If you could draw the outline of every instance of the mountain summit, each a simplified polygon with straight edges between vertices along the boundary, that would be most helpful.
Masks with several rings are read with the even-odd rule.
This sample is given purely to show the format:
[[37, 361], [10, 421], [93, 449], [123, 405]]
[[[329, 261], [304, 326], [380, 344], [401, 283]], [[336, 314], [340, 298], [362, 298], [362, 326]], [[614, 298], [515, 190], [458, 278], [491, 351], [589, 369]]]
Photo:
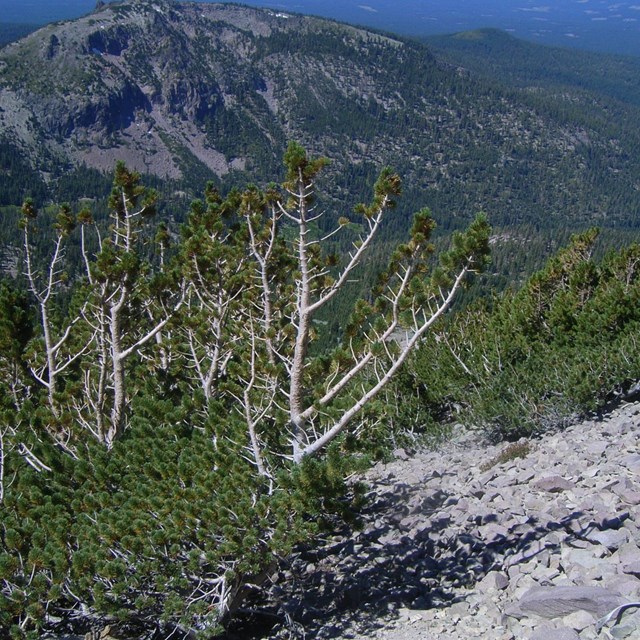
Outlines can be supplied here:
[[495, 224], [572, 222], [626, 224], [640, 208], [640, 163], [635, 152], [638, 144], [638, 109], [576, 86], [504, 86], [468, 71], [463, 63], [442, 62], [424, 45], [322, 19], [236, 5], [140, 0], [104, 5], [91, 14], [74, 21], [51, 24], [0, 50], [0, 168], [21, 162], [21, 171], [0, 170], [0, 204], [18, 204], [2, 198], [2, 180], [26, 179], [23, 196], [38, 179], [55, 185], [56, 178], [80, 166], [109, 172], [119, 158], [141, 172], [180, 182], [196, 192], [210, 177], [232, 184], [278, 180], [281, 156], [288, 140], [298, 140], [313, 153], [331, 157], [335, 195], [369, 183], [383, 165], [391, 165], [405, 178], [405, 201], [411, 207], [429, 205], [436, 215], [456, 210], [458, 217], [444, 223], [453, 226], [484, 208]]
[[2, 125], [6, 135], [41, 159], [45, 149], [49, 156], [110, 171], [116, 159], [124, 159], [134, 168], [172, 178], [180, 177], [194, 157], [219, 176], [246, 165], [251, 145], [282, 143], [284, 136], [276, 117], [280, 106], [275, 77], [284, 82], [286, 70], [277, 58], [258, 71], [255, 64], [268, 57], [259, 53], [260, 44], [289, 32], [301, 33], [309, 28], [309, 20], [266, 11], [215, 4], [176, 4], [162, 0], [140, 0], [105, 6], [88, 16], [74, 21], [50, 25], [4, 50], [0, 59]]
[[[175, 3], [164, 0], [139, 0], [104, 6], [82, 19], [50, 25], [0, 52], [0, 117], [4, 136], [46, 167], [46, 158], [110, 171], [117, 159], [124, 159], [131, 167], [163, 177], [179, 178], [190, 172], [195, 164], [221, 177], [233, 170], [258, 170], [280, 159], [288, 138], [297, 137], [328, 150], [327, 138], [334, 140], [353, 126], [353, 145], [359, 158], [379, 156], [365, 151], [381, 113], [403, 109], [406, 97], [397, 90], [407, 80], [388, 81], [389, 61], [394, 59], [397, 73], [407, 55], [416, 57], [402, 42], [332, 22], [279, 12], [222, 4]], [[435, 65], [424, 49], [420, 64], [427, 67]]]

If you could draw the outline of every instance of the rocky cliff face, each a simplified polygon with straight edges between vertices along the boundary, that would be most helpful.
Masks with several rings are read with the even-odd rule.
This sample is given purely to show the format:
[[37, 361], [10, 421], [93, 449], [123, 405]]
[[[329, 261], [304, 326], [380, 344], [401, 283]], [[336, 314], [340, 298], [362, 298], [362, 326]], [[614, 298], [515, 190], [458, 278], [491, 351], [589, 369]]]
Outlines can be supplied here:
[[[37, 159], [45, 148], [51, 156], [110, 170], [116, 157], [124, 158], [131, 166], [163, 176], [178, 177], [189, 171], [190, 164], [201, 163], [218, 176], [238, 167], [249, 169], [258, 155], [278, 160], [288, 136], [304, 137], [309, 112], [300, 102], [309, 97], [313, 108], [329, 113], [337, 98], [353, 101], [352, 112], [366, 87], [376, 104], [397, 102], [390, 87], [384, 87], [371, 76], [380, 71], [342, 59], [332, 40], [350, 54], [360, 46], [378, 55], [388, 47], [403, 48], [400, 43], [350, 28], [312, 19], [242, 7], [211, 4], [176, 4], [161, 0], [142, 0], [107, 6], [81, 20], [48, 26], [0, 52], [0, 116], [4, 137]], [[317, 45], [325, 36], [323, 57], [318, 59]]]
[[[200, 184], [209, 176], [229, 176], [236, 182], [277, 180], [281, 155], [289, 139], [299, 140], [313, 152], [330, 156], [338, 194], [356, 184], [370, 183], [383, 165], [391, 165], [405, 177], [410, 205], [460, 211], [462, 220], [485, 208], [496, 223], [531, 220], [606, 218], [609, 222], [634, 210], [636, 167], [633, 135], [612, 132], [610, 110], [582, 94], [566, 93], [574, 109], [588, 104], [589, 120], [568, 118], [555, 107], [540, 109], [513, 93], [480, 84], [459, 69], [439, 63], [426, 47], [324, 20], [226, 4], [170, 2], [166, 0], [139, 0], [110, 4], [79, 20], [52, 24], [0, 50], [0, 144], [21, 155], [42, 175], [49, 176], [76, 165], [110, 171], [118, 158], [140, 171]], [[613, 212], [609, 180], [627, 199]]]
[[101, 169], [112, 169], [114, 158], [122, 157], [137, 169], [177, 177], [185, 171], [184, 158], [197, 159], [218, 175], [228, 172], [234, 158], [219, 152], [207, 129], [208, 123], [238, 100], [232, 84], [246, 72], [246, 54], [256, 36], [270, 31], [270, 24], [279, 20], [271, 14], [207, 4], [174, 6], [166, 2], [143, 2], [110, 6], [77, 21], [51, 25], [6, 48], [0, 56], [0, 109], [4, 136], [36, 158], [44, 147], [53, 155]]

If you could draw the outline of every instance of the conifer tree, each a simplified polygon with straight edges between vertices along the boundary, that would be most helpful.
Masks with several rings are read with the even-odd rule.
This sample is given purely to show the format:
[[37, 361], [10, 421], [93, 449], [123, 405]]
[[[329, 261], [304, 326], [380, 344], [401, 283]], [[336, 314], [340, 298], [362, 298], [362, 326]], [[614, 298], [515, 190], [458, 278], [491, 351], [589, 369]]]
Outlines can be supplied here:
[[2, 390], [3, 404], [9, 405], [16, 409], [20, 408], [29, 393], [28, 387], [33, 383], [26, 361], [25, 353], [34, 333], [34, 314], [25, 293], [0, 282], [0, 386]]
[[495, 438], [514, 438], [565, 425], [617, 398], [635, 392], [640, 375], [638, 334], [640, 283], [639, 275], [640, 247], [636, 244], [606, 255], [600, 263], [591, 259], [599, 233], [597, 229], [589, 229], [573, 236], [569, 244], [548, 260], [544, 268], [530, 277], [518, 291], [506, 291], [494, 297], [490, 304], [480, 301], [439, 326], [435, 335], [423, 344], [412, 364], [416, 379], [431, 382], [427, 402], [435, 412], [455, 406], [465, 421], [484, 428]]
[[[317, 209], [316, 179], [327, 162], [324, 158], [311, 159], [298, 144], [291, 144], [285, 156], [286, 180], [281, 190], [273, 187], [264, 192], [253, 187], [224, 201], [209, 191], [206, 205], [195, 203], [186, 233], [183, 260], [191, 289], [185, 326], [190, 364], [208, 401], [214, 396], [230, 398], [228, 407], [244, 416], [248, 437], [247, 448], [260, 474], [271, 477], [268, 458], [285, 456], [299, 465], [306, 456], [317, 455], [355, 421], [365, 406], [386, 386], [427, 331], [448, 308], [468, 274], [482, 269], [487, 258], [489, 226], [481, 215], [465, 233], [454, 236], [452, 249], [441, 256], [440, 264], [429, 276], [428, 265], [433, 249], [429, 238], [435, 225], [427, 209], [417, 213], [408, 243], [397, 248], [373, 302], [359, 301], [342, 347], [322, 363], [308, 352], [315, 334], [314, 321], [320, 311], [346, 284], [373, 243], [385, 215], [392, 209], [401, 189], [399, 177], [386, 169], [376, 183], [372, 203], [355, 208], [362, 233], [353, 241], [352, 249], [343, 264], [325, 248], [330, 238], [344, 231], [351, 221], [341, 216], [334, 229], [321, 234], [323, 211]], [[225, 372], [224, 387], [213, 384]]]
[[33, 319], [33, 311], [29, 304], [25, 293], [1, 283], [0, 288], [0, 505], [4, 497], [5, 460], [9, 453], [20, 445], [20, 436], [17, 426], [20, 421], [18, 415], [31, 395], [30, 387], [34, 381], [26, 363], [25, 352], [34, 332]]
[[54, 418], [47, 427], [65, 447], [71, 436], [68, 428], [62, 426], [60, 419], [62, 410], [60, 401], [57, 395], [61, 390], [60, 376], [85, 353], [88, 343], [71, 346], [71, 331], [81, 318], [81, 311], [63, 320], [55, 321], [56, 310], [54, 304], [68, 278], [65, 268], [65, 251], [68, 240], [75, 227], [75, 220], [69, 205], [65, 204], [59, 206], [55, 221], [53, 250], [49, 261], [38, 265], [34, 259], [31, 244], [31, 233], [39, 213], [32, 200], [27, 198], [22, 207], [22, 217], [20, 223], [24, 236], [24, 251], [25, 273], [29, 290], [37, 303], [41, 333], [42, 349], [35, 340], [30, 350], [29, 367], [33, 378], [47, 390], [48, 408]]
[[[116, 164], [113, 187], [109, 200], [111, 223], [108, 236], [99, 242], [99, 251], [93, 260], [88, 256], [83, 242], [83, 253], [87, 269], [88, 291], [82, 314], [92, 332], [91, 355], [84, 370], [84, 393], [81, 404], [76, 402], [77, 414], [87, 429], [110, 449], [124, 430], [126, 422], [125, 408], [127, 400], [126, 379], [126, 361], [146, 344], [158, 336], [181, 305], [184, 297], [183, 287], [179, 286], [171, 293], [165, 290], [153, 295], [151, 289], [150, 265], [144, 260], [141, 249], [143, 222], [156, 214], [157, 193], [141, 185], [140, 175], [127, 169], [123, 162]], [[81, 220], [85, 225], [93, 222], [87, 212], [82, 212]]]
[[[106, 233], [97, 229], [88, 210], [80, 212], [80, 245], [87, 276], [76, 289], [69, 315], [74, 328], [51, 370], [65, 390], [64, 407], [82, 427], [73, 456], [42, 438], [37, 447], [16, 453], [14, 433], [0, 431], [0, 479], [9, 467], [16, 480], [0, 513], [0, 525], [6, 533], [0, 555], [0, 622], [13, 621], [18, 638], [30, 627], [36, 634], [48, 615], [80, 610], [89, 621], [118, 618], [192, 637], [208, 637], [273, 570], [274, 561], [316, 531], [318, 517], [346, 511], [344, 479], [351, 464], [341, 436], [368, 427], [363, 411], [386, 389], [409, 355], [447, 309], [469, 275], [482, 269], [487, 261], [489, 225], [480, 215], [435, 262], [430, 237], [435, 225], [427, 209], [416, 214], [408, 242], [398, 247], [368, 300], [357, 301], [340, 345], [330, 353], [314, 354], [317, 315], [344, 289], [369, 251], [401, 191], [400, 177], [385, 169], [375, 185], [372, 201], [337, 219], [333, 228], [327, 221], [315, 187], [327, 160], [309, 157], [299, 144], [290, 144], [285, 157], [285, 184], [221, 195], [208, 187], [203, 202], [194, 203], [173, 261], [166, 257], [167, 229], [159, 230], [160, 264], [145, 259], [143, 221], [155, 211], [156, 195], [142, 186], [139, 175], [118, 163], [109, 205], [111, 226]], [[351, 250], [342, 260], [332, 252], [332, 237], [350, 233]], [[146, 380], [170, 374], [182, 393], [172, 394]], [[98, 249], [93, 255], [85, 236], [94, 228]], [[58, 273], [56, 253], [49, 272]]]
[[207, 402], [213, 397], [219, 379], [224, 376], [239, 336], [237, 326], [239, 309], [246, 286], [246, 257], [242, 237], [233, 218], [240, 203], [235, 192], [225, 202], [212, 186], [208, 185], [205, 194], [205, 202], [197, 201], [192, 203], [189, 222], [184, 231], [184, 239], [181, 251], [181, 260], [186, 280], [189, 284], [187, 291], [187, 304], [181, 317], [180, 330], [184, 337], [184, 347], [187, 369]]
[[[324, 164], [324, 160], [309, 160], [301, 147], [292, 143], [286, 153], [287, 180], [284, 186], [290, 200], [279, 202], [280, 211], [294, 224], [297, 265], [292, 284], [294, 295], [287, 318], [295, 332], [292, 348], [283, 357], [288, 383], [287, 391], [291, 456], [297, 464], [306, 456], [317, 454], [347, 428], [367, 404], [386, 386], [427, 331], [449, 307], [468, 274], [482, 270], [487, 260], [489, 227], [485, 218], [480, 215], [464, 234], [456, 234], [450, 251], [441, 256], [439, 266], [428, 276], [428, 260], [433, 250], [430, 237], [435, 225], [428, 210], [421, 210], [415, 217], [409, 242], [397, 248], [379, 286], [373, 305], [359, 302], [351, 326], [361, 328], [359, 334], [348, 336], [326, 371], [327, 378], [321, 386], [308, 378], [311, 364], [308, 354], [313, 318], [345, 284], [376, 236], [385, 213], [394, 207], [394, 199], [400, 195], [400, 178], [388, 170], [383, 171], [374, 188], [374, 197], [370, 205], [356, 208], [365, 231], [354, 243], [346, 263], [333, 275], [329, 268], [332, 260], [321, 248], [323, 240], [311, 237], [311, 225], [323, 216], [313, 208], [316, 176]], [[336, 229], [328, 235], [338, 232], [346, 221], [340, 220]], [[331, 406], [339, 403], [341, 409], [335, 414]]]

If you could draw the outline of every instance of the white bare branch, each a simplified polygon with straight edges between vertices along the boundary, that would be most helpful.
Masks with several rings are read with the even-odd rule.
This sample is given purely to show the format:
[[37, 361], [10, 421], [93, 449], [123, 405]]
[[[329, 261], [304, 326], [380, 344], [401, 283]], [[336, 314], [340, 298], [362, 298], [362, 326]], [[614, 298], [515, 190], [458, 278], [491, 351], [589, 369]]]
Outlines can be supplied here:
[[402, 365], [417, 344], [436, 321], [449, 307], [469, 270], [465, 266], [459, 272], [447, 296], [432, 316], [423, 323], [388, 366], [384, 374], [380, 376], [375, 384], [355, 401], [350, 408], [343, 412], [340, 418], [318, 438], [303, 447], [292, 443], [292, 448], [295, 462], [300, 462], [304, 456], [315, 454], [338, 436], [358, 413], [384, 388]]

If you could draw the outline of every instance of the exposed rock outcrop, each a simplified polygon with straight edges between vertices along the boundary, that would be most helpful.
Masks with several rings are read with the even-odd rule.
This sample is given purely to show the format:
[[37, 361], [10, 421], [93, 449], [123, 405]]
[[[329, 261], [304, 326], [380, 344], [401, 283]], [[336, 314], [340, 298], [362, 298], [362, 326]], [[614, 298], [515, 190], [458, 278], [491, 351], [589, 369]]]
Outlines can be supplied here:
[[271, 591], [290, 623], [278, 633], [323, 638], [392, 638], [396, 640], [586, 640], [640, 637], [640, 610], [637, 606], [617, 607], [640, 602], [640, 455], [638, 451], [640, 407], [626, 404], [601, 420], [589, 421], [514, 448], [487, 445], [470, 433], [461, 433], [438, 451], [422, 452], [408, 458], [400, 451], [395, 462], [377, 465], [367, 476], [373, 488], [362, 531], [341, 531], [318, 549], [301, 552]]

